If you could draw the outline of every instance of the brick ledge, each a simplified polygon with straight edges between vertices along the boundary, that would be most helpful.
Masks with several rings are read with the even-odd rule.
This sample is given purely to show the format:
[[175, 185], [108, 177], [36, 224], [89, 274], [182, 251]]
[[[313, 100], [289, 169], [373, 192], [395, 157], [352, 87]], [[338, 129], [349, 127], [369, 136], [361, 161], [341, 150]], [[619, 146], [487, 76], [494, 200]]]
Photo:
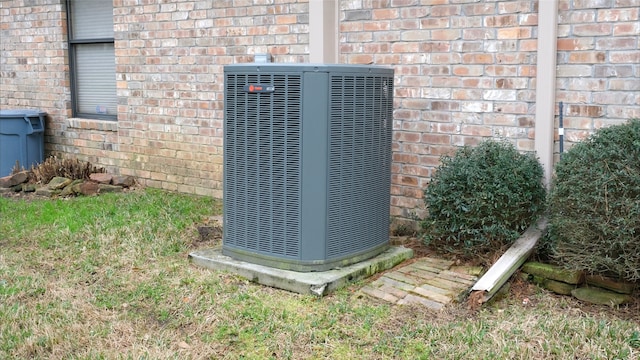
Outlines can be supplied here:
[[73, 128], [89, 130], [95, 130], [106, 131], [117, 132], [118, 128], [118, 124], [117, 121], [105, 120], [94, 119], [74, 118], [68, 118], [67, 121], [67, 125], [69, 128]]

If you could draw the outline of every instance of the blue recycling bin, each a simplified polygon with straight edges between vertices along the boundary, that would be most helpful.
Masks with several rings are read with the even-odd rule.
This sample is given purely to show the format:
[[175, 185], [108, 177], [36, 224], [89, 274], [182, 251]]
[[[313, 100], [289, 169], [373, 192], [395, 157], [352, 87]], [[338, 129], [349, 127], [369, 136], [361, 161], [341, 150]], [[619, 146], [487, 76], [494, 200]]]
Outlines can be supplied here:
[[33, 165], [37, 164], [43, 161], [44, 153], [44, 130], [46, 113], [38, 110], [0, 110], [0, 178], [10, 174], [17, 161], [20, 167], [28, 169]]

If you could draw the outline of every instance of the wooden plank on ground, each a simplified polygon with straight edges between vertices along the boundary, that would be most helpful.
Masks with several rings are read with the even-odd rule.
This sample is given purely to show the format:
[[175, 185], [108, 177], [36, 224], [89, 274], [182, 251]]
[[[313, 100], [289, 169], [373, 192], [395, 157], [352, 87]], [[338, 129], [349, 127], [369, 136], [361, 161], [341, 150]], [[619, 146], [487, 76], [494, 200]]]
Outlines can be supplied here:
[[438, 268], [430, 266], [426, 264], [417, 263], [411, 264], [410, 270], [414, 270], [416, 269], [424, 271], [433, 273], [434, 274], [439, 274], [443, 269]]
[[392, 286], [405, 291], [409, 291], [415, 287], [414, 285], [409, 284], [389, 278], [385, 276], [381, 276], [378, 280], [375, 281]]
[[384, 285], [384, 282], [382, 282], [381, 283], [380, 278], [374, 281], [369, 283], [367, 286], [375, 288], [379, 288], [380, 286]]
[[416, 287], [410, 291], [414, 293], [426, 298], [440, 303], [445, 304], [449, 303], [451, 300], [451, 298], [447, 296], [433, 292], [427, 290], [422, 287]]
[[399, 300], [397, 303], [402, 305], [403, 304], [419, 304], [424, 305], [432, 309], [438, 310], [443, 308], [444, 304], [439, 303], [422, 297], [409, 294], [404, 298]]
[[425, 281], [425, 284], [431, 285], [437, 287], [444, 289], [457, 290], [463, 290], [467, 289], [471, 286], [469, 285], [464, 285], [457, 282], [455, 282], [440, 278], [432, 278], [434, 279], [429, 279]]
[[395, 297], [399, 299], [403, 298], [409, 293], [407, 292], [387, 284], [385, 284], [379, 288], [379, 290], [388, 294], [390, 294]]
[[385, 274], [385, 277], [389, 278], [409, 284], [410, 284], [415, 286], [420, 285], [420, 281], [418, 281], [418, 279], [396, 272], [390, 272]]
[[456, 291], [445, 289], [427, 284], [423, 284], [419, 286], [419, 287], [423, 288], [428, 291], [436, 293], [443, 295], [452, 296], [450, 295], [455, 295]]
[[423, 282], [425, 280], [435, 278], [439, 276], [439, 274], [436, 274], [416, 269], [413, 269], [405, 273], [405, 275], [414, 277], [415, 279], [416, 277], [419, 282]]
[[478, 280], [473, 278], [472, 279], [468, 279], [460, 276], [456, 273], [448, 271], [444, 271], [439, 274], [440, 278], [459, 283], [465, 286], [471, 286], [475, 284], [475, 280]]
[[476, 279], [484, 273], [484, 270], [482, 266], [474, 266], [454, 265], [456, 266], [452, 266], [449, 270], [457, 273], [462, 273], [475, 277]]
[[473, 275], [467, 274], [467, 273], [449, 270], [445, 270], [441, 273], [449, 276], [454, 277], [458, 279], [463, 279], [469, 281], [471, 281], [475, 283], [478, 279], [478, 277]]
[[364, 286], [361, 290], [362, 292], [374, 297], [381, 299], [385, 301], [393, 303], [397, 303], [399, 299], [396, 297], [390, 294], [388, 294], [376, 288], [371, 287], [367, 286]]
[[429, 266], [440, 269], [449, 269], [454, 263], [454, 261], [427, 257], [428, 258], [423, 258], [416, 262], [417, 263], [423, 264]]
[[525, 232], [498, 260], [478, 281], [472, 288], [472, 292], [482, 292], [482, 302], [488, 301], [507, 281], [511, 276], [526, 260], [531, 254], [547, 223], [546, 219], [542, 218], [535, 224], [528, 228]]

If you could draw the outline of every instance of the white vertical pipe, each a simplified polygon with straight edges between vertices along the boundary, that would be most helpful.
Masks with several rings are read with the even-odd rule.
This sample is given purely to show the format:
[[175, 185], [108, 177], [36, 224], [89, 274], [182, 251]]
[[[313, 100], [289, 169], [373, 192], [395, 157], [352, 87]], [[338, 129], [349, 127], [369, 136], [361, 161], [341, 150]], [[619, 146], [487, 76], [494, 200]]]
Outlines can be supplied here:
[[535, 138], [534, 148], [544, 169], [545, 184], [550, 187], [553, 171], [554, 129], [556, 77], [557, 35], [558, 0], [540, 0], [538, 7], [537, 69], [536, 81]]
[[338, 63], [338, 36], [339, 32], [338, 27], [338, 1], [332, 0], [309, 0], [309, 59], [311, 63]]

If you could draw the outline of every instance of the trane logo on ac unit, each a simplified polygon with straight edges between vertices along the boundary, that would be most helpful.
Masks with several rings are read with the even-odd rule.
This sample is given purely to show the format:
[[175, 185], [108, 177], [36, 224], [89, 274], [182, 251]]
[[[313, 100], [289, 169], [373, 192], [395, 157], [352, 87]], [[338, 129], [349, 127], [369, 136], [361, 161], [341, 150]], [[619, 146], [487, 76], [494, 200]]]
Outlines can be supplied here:
[[275, 91], [275, 86], [268, 84], [246, 84], [248, 85], [244, 85], [243, 90], [250, 93], [270, 93]]

